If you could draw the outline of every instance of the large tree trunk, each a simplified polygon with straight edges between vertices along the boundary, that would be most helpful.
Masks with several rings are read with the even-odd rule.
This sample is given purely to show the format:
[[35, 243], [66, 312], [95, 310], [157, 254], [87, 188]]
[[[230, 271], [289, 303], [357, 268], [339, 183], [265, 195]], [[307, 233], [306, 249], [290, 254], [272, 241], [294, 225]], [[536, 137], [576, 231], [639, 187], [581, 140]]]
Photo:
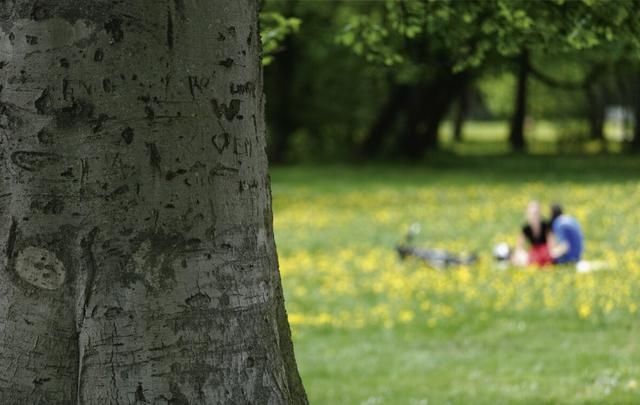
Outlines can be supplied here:
[[306, 398], [297, 373], [283, 301], [273, 237], [263, 115], [263, 103], [256, 2], [252, 0], [131, 0], [124, 2], [101, 0], [53, 0], [45, 2], [14, 0], [0, 6], [1, 89], [0, 98], [0, 404], [196, 404], [233, 403], [306, 403]]
[[438, 150], [438, 135], [439, 129], [454, 100], [459, 96], [460, 92], [467, 84], [470, 76], [468, 72], [453, 74], [447, 71], [443, 73], [435, 80], [429, 83], [415, 86], [410, 100], [403, 132], [401, 132], [398, 144], [402, 156], [414, 160], [422, 158], [427, 151]]
[[525, 149], [524, 133], [528, 87], [529, 65], [529, 53], [525, 49], [521, 54], [518, 61], [518, 68], [516, 90], [513, 113], [510, 130], [509, 141], [513, 150], [519, 152]]
[[364, 158], [369, 158], [377, 155], [384, 143], [386, 137], [389, 137], [401, 111], [405, 109], [408, 102], [408, 98], [411, 93], [412, 87], [408, 85], [400, 84], [393, 84], [385, 103], [381, 107], [375, 118], [374, 122], [360, 148], [359, 154]]

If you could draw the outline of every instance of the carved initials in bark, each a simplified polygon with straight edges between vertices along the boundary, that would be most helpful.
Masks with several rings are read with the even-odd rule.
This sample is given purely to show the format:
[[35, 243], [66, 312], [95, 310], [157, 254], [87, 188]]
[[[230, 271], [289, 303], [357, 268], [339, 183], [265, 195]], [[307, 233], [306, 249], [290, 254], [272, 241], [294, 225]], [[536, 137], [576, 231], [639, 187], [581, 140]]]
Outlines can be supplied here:
[[241, 100], [237, 99], [233, 99], [228, 105], [221, 103], [216, 99], [212, 99], [211, 102], [213, 109], [214, 113], [219, 119], [223, 117], [228, 121], [231, 121], [238, 116], [240, 109], [241, 104]]
[[220, 164], [218, 164], [218, 165], [210, 170], [210, 175], [213, 176], [224, 176], [230, 174], [238, 174], [240, 171], [236, 168], [231, 167]]
[[145, 143], [149, 153], [150, 163], [150, 164], [153, 168], [157, 170], [161, 170], [160, 164], [162, 159], [161, 158], [159, 151], [156, 144], [154, 143]]
[[243, 94], [250, 94], [254, 96], [255, 96], [255, 84], [252, 82], [247, 82], [243, 84], [236, 84], [232, 83], [230, 86], [230, 90], [231, 94], [235, 95], [238, 94], [242, 95]]
[[11, 154], [11, 159], [14, 164], [23, 169], [29, 171], [39, 171], [46, 167], [60, 162], [62, 158], [58, 155], [53, 153], [26, 151], [18, 151]]
[[201, 95], [204, 91], [204, 90], [208, 88], [211, 81], [212, 80], [208, 77], [189, 76], [188, 78], [189, 90], [192, 97], [195, 101], [196, 95], [196, 90]]
[[127, 145], [129, 145], [132, 143], [134, 136], [134, 132], [132, 128], [128, 127], [121, 132], [121, 136], [124, 140]]
[[51, 112], [53, 108], [53, 101], [51, 97], [48, 89], [45, 89], [42, 93], [40, 97], [34, 103], [38, 114], [47, 114]]
[[253, 153], [253, 147], [251, 142], [249, 139], [245, 139], [235, 138], [234, 141], [234, 154], [238, 156], [243, 156], [251, 157]]

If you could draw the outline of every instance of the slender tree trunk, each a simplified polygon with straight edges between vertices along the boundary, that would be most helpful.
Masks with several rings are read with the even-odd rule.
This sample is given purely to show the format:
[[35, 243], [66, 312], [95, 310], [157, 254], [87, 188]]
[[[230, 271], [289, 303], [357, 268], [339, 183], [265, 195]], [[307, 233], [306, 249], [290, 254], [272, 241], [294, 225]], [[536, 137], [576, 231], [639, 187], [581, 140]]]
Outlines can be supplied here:
[[526, 115], [526, 107], [528, 95], [529, 57], [528, 51], [524, 50], [521, 54], [518, 61], [518, 70], [514, 109], [512, 117], [509, 139], [512, 149], [517, 152], [525, 150], [524, 130]]
[[469, 109], [470, 87], [466, 85], [461, 89], [456, 108], [454, 118], [453, 133], [453, 137], [455, 142], [463, 142], [463, 129]]
[[408, 101], [408, 107], [405, 112], [405, 121], [402, 130], [399, 134], [398, 145], [401, 156], [413, 160], [417, 160], [423, 157], [426, 151], [427, 144], [426, 139], [426, 131], [427, 129], [425, 121], [432, 112], [430, 103], [427, 103], [427, 98], [426, 94], [430, 92], [431, 86], [421, 84], [413, 87], [411, 94]]
[[605, 117], [604, 104], [601, 96], [595, 86], [588, 86], [586, 89], [588, 108], [588, 112], [590, 128], [590, 139], [602, 141], [604, 140], [604, 127]]
[[633, 138], [631, 144], [632, 151], [635, 153], [640, 153], [640, 72], [636, 71], [633, 75], [631, 75], [630, 85], [632, 86], [631, 89], [635, 89], [630, 98], [631, 103], [633, 107], [634, 121], [633, 134]]
[[634, 129], [632, 143], [632, 150], [637, 153], [640, 153], [640, 100], [636, 99], [634, 105]]
[[640, 119], [640, 107], [636, 106], [634, 114], [635, 121], [634, 126], [634, 133], [632, 143], [632, 149], [635, 153], [640, 152], [640, 123], [639, 125]]
[[277, 267], [267, 171], [256, 1], [250, 0], [133, 0], [122, 2], [99, 0], [54, 0], [43, 2], [16, 0], [3, 4], [0, 13], [2, 76], [0, 99], [0, 385], [0, 404], [141, 404], [306, 403], [306, 399], [295, 364]]

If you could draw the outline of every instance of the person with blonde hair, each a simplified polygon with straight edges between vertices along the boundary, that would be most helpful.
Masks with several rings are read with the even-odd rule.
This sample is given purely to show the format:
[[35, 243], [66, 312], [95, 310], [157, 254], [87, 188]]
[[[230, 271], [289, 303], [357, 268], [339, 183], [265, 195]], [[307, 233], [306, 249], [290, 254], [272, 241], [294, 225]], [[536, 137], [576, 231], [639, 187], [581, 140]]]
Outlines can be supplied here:
[[513, 262], [517, 265], [534, 265], [543, 266], [552, 264], [553, 260], [549, 250], [548, 239], [551, 229], [550, 223], [542, 217], [540, 202], [533, 200], [528, 203], [525, 213], [526, 222], [522, 227], [518, 240], [516, 250], [513, 256]]

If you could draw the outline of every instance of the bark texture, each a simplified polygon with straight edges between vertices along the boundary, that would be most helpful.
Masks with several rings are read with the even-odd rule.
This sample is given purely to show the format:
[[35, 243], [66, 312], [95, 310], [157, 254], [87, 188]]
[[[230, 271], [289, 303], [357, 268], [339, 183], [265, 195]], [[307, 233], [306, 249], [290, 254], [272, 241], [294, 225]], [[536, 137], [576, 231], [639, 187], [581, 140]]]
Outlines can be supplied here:
[[267, 171], [260, 50], [256, 0], [59, 0], [37, 1], [9, 0], [0, 4], [0, 404], [262, 404], [307, 403], [295, 363], [277, 266]]

